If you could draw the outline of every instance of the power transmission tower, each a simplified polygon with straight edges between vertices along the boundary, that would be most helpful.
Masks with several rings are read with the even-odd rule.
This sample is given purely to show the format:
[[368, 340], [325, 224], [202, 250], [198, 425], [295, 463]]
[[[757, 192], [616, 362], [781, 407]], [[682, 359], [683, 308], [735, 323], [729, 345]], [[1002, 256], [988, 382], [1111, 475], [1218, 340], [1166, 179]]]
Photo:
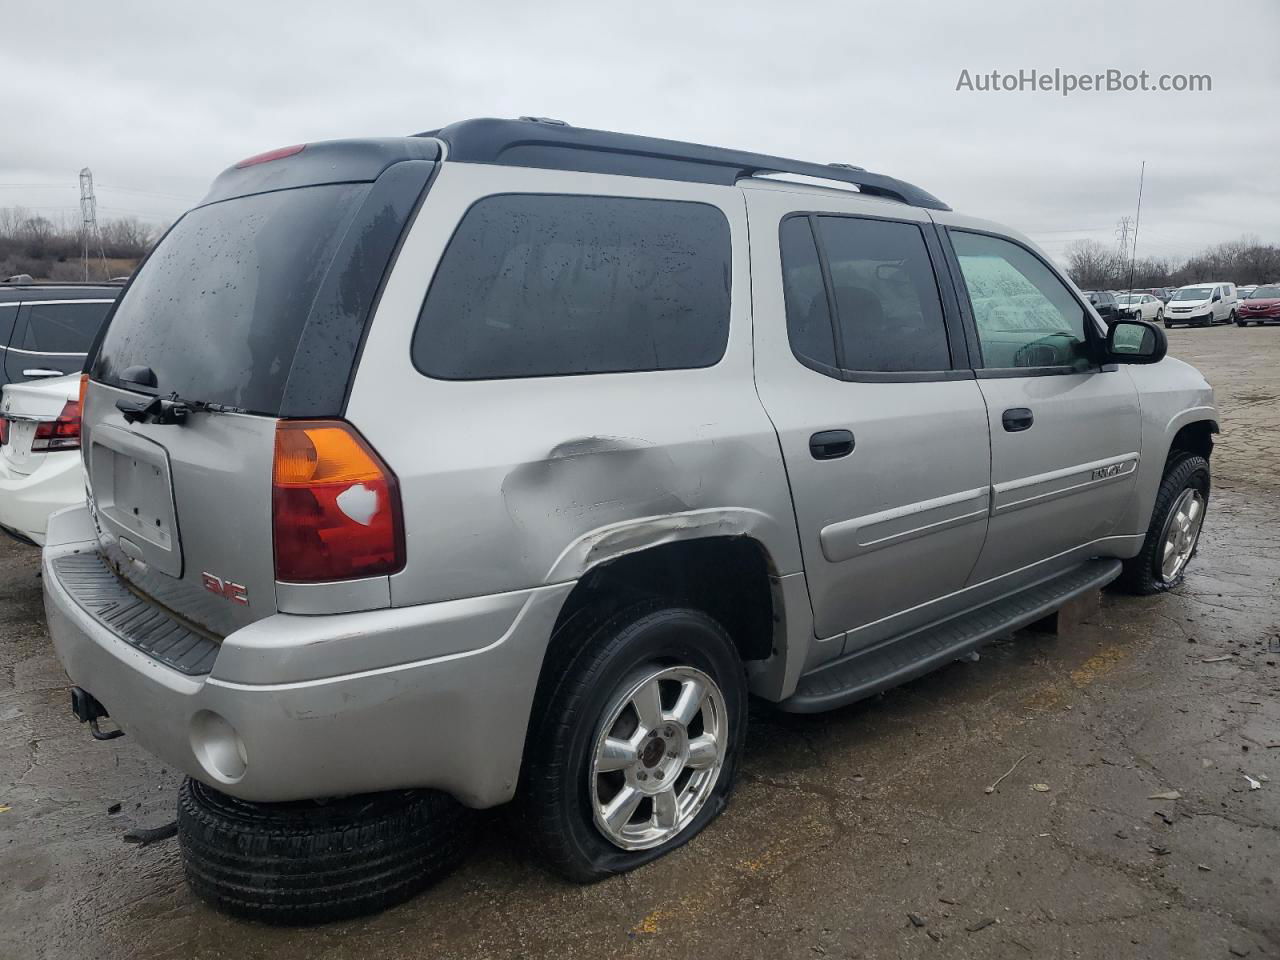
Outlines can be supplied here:
[[1131, 233], [1132, 218], [1124, 216], [1118, 222], [1115, 232], [1118, 243], [1118, 248], [1121, 254], [1122, 258], [1127, 258], [1129, 247], [1129, 240]]
[[89, 267], [91, 243], [96, 242], [98, 254], [102, 264], [103, 279], [109, 279], [109, 271], [107, 265], [101, 236], [96, 219], [96, 200], [91, 169], [86, 167], [79, 172], [80, 192], [80, 205], [82, 217], [82, 258], [85, 282], [89, 280]]

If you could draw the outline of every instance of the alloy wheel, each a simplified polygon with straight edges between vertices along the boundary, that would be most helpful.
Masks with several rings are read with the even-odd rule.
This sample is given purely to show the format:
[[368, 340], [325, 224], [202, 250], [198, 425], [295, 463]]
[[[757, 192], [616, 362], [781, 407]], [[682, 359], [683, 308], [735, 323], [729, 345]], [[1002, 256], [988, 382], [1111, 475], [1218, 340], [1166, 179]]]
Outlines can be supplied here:
[[714, 791], [725, 761], [729, 741], [728, 716], [722, 692], [710, 675], [688, 666], [652, 667], [625, 681], [607, 707], [593, 747], [588, 786], [595, 826], [612, 844], [626, 850], [645, 850], [673, 839], [692, 822]]
[[1204, 517], [1206, 501], [1199, 489], [1189, 488], [1182, 492], [1172, 509], [1166, 523], [1160, 560], [1161, 565], [1160, 572], [1166, 582], [1173, 580], [1182, 572], [1195, 550]]

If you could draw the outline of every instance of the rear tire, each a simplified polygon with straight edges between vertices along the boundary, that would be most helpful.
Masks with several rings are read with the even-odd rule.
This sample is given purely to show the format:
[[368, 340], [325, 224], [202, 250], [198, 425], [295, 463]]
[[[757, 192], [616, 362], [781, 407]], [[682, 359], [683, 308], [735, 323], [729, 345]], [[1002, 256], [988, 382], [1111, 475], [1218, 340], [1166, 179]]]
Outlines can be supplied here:
[[[529, 734], [523, 802], [529, 833], [544, 864], [570, 881], [588, 883], [637, 868], [686, 843], [725, 809], [739, 768], [747, 724], [747, 690], [744, 666], [725, 628], [702, 611], [649, 600], [592, 626], [589, 622], [557, 647], [564, 653], [547, 664], [545, 675], [555, 684], [541, 696]], [[674, 721], [687, 690], [693, 696], [700, 686], [711, 691], [689, 723]], [[651, 683], [662, 695], [647, 701]]]
[[[1194, 454], [1184, 453], [1170, 460], [1158, 491], [1146, 537], [1138, 555], [1125, 561], [1119, 585], [1131, 593], [1146, 595], [1167, 591], [1179, 585], [1184, 579], [1186, 567], [1198, 548], [1198, 541], [1210, 493], [1210, 467], [1207, 459]], [[1191, 517], [1192, 528], [1177, 536], [1180, 520], [1180, 512], [1191, 507], [1191, 501], [1198, 501], [1198, 512]], [[1175, 569], [1168, 565], [1171, 559], [1181, 558]]]
[[399, 791], [343, 798], [324, 803], [255, 804], [230, 797], [188, 777], [180, 789], [178, 812], [179, 839], [186, 878], [195, 893], [216, 907], [241, 918], [282, 925], [314, 924], [375, 913], [409, 898], [460, 863], [467, 849], [471, 812], [443, 793], [432, 791]]

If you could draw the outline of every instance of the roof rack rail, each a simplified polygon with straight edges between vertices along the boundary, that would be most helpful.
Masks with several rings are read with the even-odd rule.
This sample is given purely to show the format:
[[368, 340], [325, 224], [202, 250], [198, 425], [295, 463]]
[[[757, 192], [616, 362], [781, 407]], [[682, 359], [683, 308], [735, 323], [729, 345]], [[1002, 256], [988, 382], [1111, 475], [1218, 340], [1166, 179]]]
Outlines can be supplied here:
[[575, 127], [542, 118], [502, 119], [486, 118], [461, 121], [415, 135], [436, 138], [447, 144], [449, 161], [483, 163], [635, 176], [728, 185], [759, 174], [787, 173], [855, 184], [863, 194], [895, 200], [913, 206], [944, 211], [952, 208], [917, 186], [844, 163], [824, 164], [676, 141]]

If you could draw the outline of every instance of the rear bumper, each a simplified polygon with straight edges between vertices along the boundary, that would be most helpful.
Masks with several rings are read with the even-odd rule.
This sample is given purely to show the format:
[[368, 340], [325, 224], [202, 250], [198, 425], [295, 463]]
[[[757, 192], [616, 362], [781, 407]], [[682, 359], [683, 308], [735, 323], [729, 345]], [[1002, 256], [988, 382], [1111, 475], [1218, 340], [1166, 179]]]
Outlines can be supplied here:
[[[97, 698], [120, 727], [162, 761], [227, 793], [252, 801], [281, 801], [428, 786], [448, 792], [470, 807], [487, 807], [507, 801], [514, 794], [533, 697], [547, 640], [571, 583], [516, 593], [365, 613], [315, 617], [275, 614], [225, 638], [209, 675], [192, 677], [170, 669], [125, 641], [78, 604], [59, 581], [52, 561], [69, 553], [96, 549], [86, 510], [70, 510], [52, 518], [43, 562], [46, 612], [53, 643], [71, 681]], [[352, 640], [374, 650], [416, 651], [419, 655], [404, 662], [351, 670]], [[254, 672], [270, 676], [271, 682], [248, 682]]]
[[46, 455], [33, 473], [26, 475], [14, 472], [0, 455], [0, 526], [40, 545], [44, 543], [48, 517], [52, 513], [84, 501], [85, 491], [81, 461], [77, 451], [65, 451]]

